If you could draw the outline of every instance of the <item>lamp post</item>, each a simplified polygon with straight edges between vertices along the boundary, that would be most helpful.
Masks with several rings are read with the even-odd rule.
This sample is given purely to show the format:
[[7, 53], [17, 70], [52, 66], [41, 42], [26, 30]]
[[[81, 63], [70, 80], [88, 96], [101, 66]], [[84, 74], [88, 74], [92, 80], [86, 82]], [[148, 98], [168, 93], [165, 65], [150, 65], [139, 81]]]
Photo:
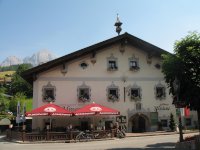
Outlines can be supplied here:
[[179, 115], [178, 113], [179, 117], [179, 126], [178, 124], [179, 128], [179, 141], [182, 142], [183, 142], [183, 137], [182, 126], [182, 122], [181, 113], [180, 109], [183, 105], [179, 99], [180, 86], [180, 82], [176, 77], [173, 83], [174, 93], [176, 94], [176, 98], [178, 98], [172, 102], [176, 105], [174, 106], [179, 109]]

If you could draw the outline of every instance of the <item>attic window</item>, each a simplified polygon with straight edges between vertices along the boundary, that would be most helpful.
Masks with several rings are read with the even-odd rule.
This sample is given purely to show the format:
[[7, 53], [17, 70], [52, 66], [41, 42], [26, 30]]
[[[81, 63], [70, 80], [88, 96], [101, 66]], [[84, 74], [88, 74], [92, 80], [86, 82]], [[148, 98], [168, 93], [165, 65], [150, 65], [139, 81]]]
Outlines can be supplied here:
[[136, 71], [140, 69], [139, 66], [139, 59], [137, 58], [133, 55], [133, 57], [129, 58], [129, 69], [132, 71]]
[[83, 61], [80, 65], [80, 66], [82, 69], [86, 69], [88, 66], [88, 64], [84, 62]]
[[118, 69], [117, 57], [116, 59], [113, 55], [112, 53], [111, 56], [107, 58], [107, 69], [110, 71], [114, 71]]
[[117, 70], [117, 68], [116, 61], [112, 60], [111, 59], [108, 63], [109, 65], [108, 69], [111, 70]]

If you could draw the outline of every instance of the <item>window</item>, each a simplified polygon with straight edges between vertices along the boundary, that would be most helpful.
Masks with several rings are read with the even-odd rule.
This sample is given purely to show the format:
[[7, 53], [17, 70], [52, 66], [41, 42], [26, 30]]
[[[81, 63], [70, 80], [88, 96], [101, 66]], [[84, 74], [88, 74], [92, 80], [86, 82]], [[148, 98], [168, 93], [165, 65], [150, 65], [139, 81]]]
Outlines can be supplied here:
[[112, 53], [111, 56], [107, 58], [107, 67], [109, 71], [114, 71], [118, 69], [117, 58], [114, 57]]
[[166, 98], [165, 86], [159, 83], [159, 84], [155, 86], [155, 95], [156, 99], [161, 99], [159, 100], [164, 99]]
[[192, 125], [191, 121], [192, 123], [191, 118], [185, 118], [185, 125], [187, 126], [191, 126]]
[[166, 119], [162, 119], [161, 122], [162, 127], [168, 127], [168, 120]]
[[133, 57], [129, 58], [129, 69], [132, 71], [136, 71], [140, 69], [139, 66], [139, 59], [137, 58], [133, 55]]
[[139, 88], [131, 88], [131, 100], [136, 100], [134, 101], [140, 100], [140, 92]]
[[113, 88], [111, 89], [109, 89], [109, 94], [108, 99], [111, 101], [117, 101], [118, 99], [118, 91], [117, 93], [118, 89], [114, 88], [116, 89]]
[[110, 101], [114, 102], [119, 100], [119, 88], [118, 87], [113, 84], [115, 83], [112, 83], [107, 89], [108, 102], [109, 101]]
[[141, 88], [135, 83], [133, 86], [127, 87], [128, 91], [128, 96], [130, 96], [130, 100], [133, 101], [140, 101], [141, 99], [141, 95], [142, 97], [141, 92]]
[[130, 70], [139, 69], [137, 62], [138, 61], [132, 60], [130, 62]]
[[85, 85], [85, 83], [82, 84], [82, 85], [78, 87], [78, 101], [81, 102], [89, 102], [90, 100], [90, 91], [91, 91], [89, 86]]
[[89, 96], [89, 89], [87, 88], [83, 89], [79, 89], [79, 100], [83, 102], [89, 101], [90, 97]]
[[61, 72], [64, 76], [67, 72], [67, 66], [64, 62], [62, 65]]
[[46, 102], [54, 102], [55, 100], [56, 93], [55, 95], [55, 93], [56, 89], [54, 85], [53, 87], [49, 81], [48, 84], [45, 86], [43, 86], [42, 92], [43, 90], [43, 94], [42, 98], [43, 96], [43, 101]]
[[109, 61], [109, 70], [117, 70], [117, 68], [116, 61], [112, 60], [113, 61]]

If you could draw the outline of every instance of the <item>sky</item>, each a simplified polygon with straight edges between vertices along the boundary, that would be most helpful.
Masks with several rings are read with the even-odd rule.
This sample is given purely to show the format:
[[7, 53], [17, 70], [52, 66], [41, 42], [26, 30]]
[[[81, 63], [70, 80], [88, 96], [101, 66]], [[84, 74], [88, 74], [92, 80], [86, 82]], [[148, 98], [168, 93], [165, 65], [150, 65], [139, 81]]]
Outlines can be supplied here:
[[195, 31], [200, 32], [200, 0], [0, 0], [0, 64], [7, 56], [15, 56], [22, 59], [27, 56], [30, 56], [34, 53], [43, 49], [47, 49], [59, 57], [108, 39], [117, 36], [114, 25], [118, 12], [120, 20], [123, 23], [121, 35], [126, 32], [172, 53], [175, 41], [180, 40], [187, 35], [189, 31]]

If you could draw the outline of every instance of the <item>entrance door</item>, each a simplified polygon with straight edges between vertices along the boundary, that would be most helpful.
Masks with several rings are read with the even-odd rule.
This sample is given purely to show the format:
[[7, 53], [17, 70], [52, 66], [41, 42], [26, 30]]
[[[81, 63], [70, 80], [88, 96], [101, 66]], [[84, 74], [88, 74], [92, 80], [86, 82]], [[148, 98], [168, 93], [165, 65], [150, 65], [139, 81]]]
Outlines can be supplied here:
[[145, 126], [145, 121], [144, 117], [140, 116], [139, 115], [138, 122], [138, 128], [139, 132], [145, 132], [146, 131]]
[[146, 130], [146, 122], [145, 117], [137, 115], [133, 118], [132, 123], [132, 132], [137, 132], [135, 133], [141, 132], [145, 132]]

